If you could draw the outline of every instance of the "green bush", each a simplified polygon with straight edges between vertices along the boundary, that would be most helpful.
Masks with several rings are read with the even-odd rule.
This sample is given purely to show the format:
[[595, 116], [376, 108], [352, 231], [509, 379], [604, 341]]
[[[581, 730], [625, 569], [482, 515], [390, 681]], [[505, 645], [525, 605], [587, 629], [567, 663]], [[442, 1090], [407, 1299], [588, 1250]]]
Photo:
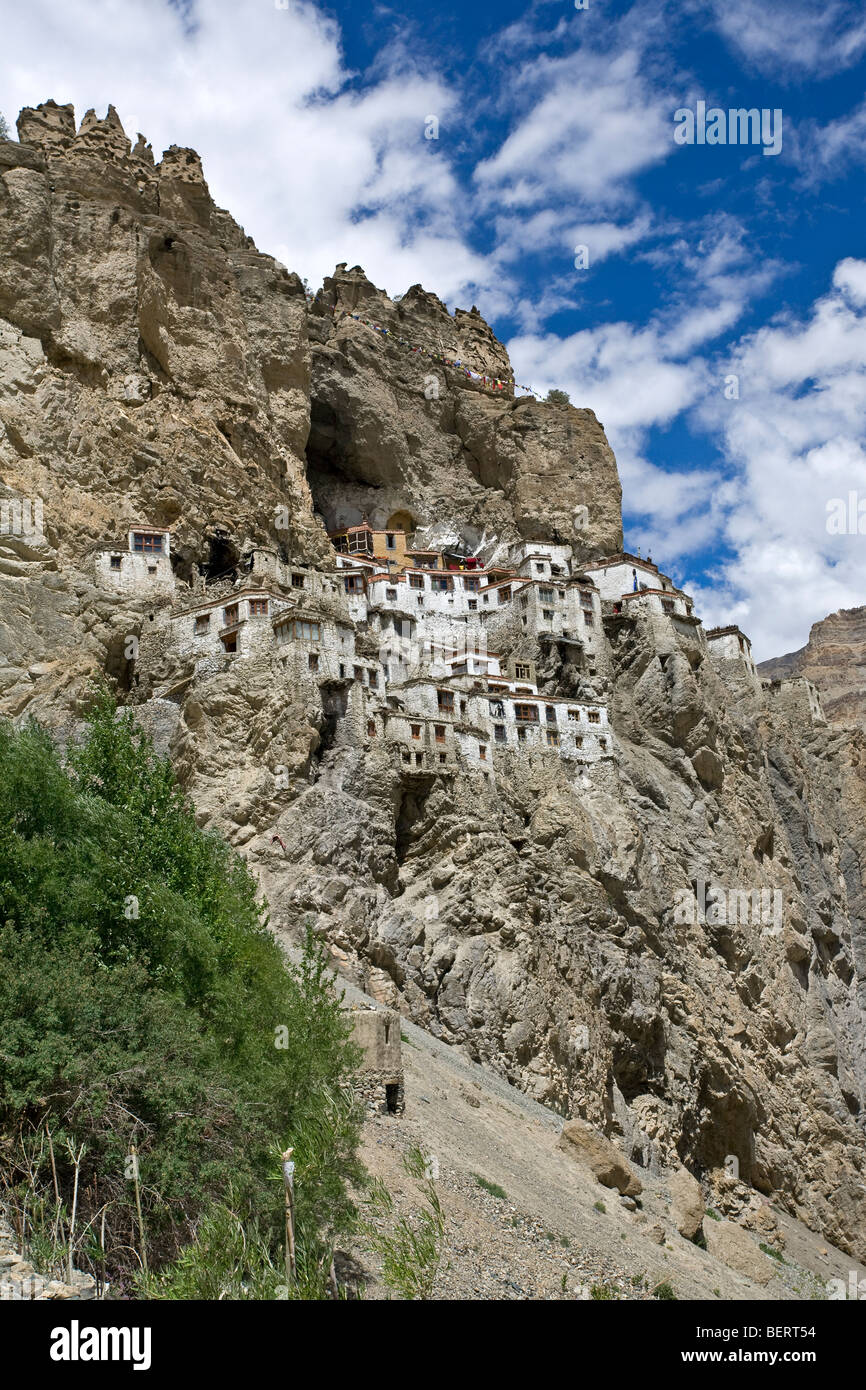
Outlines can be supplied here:
[[110, 698], [99, 694], [89, 717], [87, 738], [62, 761], [46, 732], [0, 726], [0, 1028], [4, 1042], [0, 1085], [0, 1176], [5, 1200], [23, 1238], [40, 1240], [65, 1260], [71, 1240], [78, 1265], [108, 1277], [119, 1291], [131, 1288], [143, 1261], [128, 1154], [136, 1146], [149, 1270], [169, 1267], [184, 1247], [251, 1222], [265, 1257], [280, 1267], [284, 1201], [278, 1153], [289, 1144], [295, 1148], [299, 1258], [324, 1290], [334, 1241], [354, 1220], [347, 1184], [362, 1177], [356, 1154], [360, 1120], [349, 1086], [359, 1057], [327, 976], [324, 955], [310, 934], [300, 966], [287, 968], [243, 860], [216, 836], [202, 832], [172, 773], [128, 714], [118, 715]]

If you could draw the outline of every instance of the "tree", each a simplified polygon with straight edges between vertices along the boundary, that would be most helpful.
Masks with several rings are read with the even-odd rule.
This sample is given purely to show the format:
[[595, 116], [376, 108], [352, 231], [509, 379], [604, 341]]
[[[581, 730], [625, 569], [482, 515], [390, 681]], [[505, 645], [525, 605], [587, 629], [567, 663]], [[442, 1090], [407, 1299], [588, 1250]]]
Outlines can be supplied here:
[[324, 953], [310, 932], [300, 966], [287, 968], [246, 865], [221, 839], [198, 829], [192, 806], [131, 715], [119, 715], [108, 695], [99, 695], [88, 718], [88, 737], [63, 761], [45, 731], [0, 726], [0, 1100], [0, 1173], [4, 1200], [22, 1235], [58, 1265], [69, 1255], [71, 1192], [77, 1188], [74, 1262], [110, 1279], [117, 1291], [133, 1289], [143, 1259], [136, 1232], [133, 1145], [137, 1155], [148, 1267], [170, 1273], [181, 1252], [224, 1231], [249, 1230], [255, 1270], [279, 1269], [283, 1210], [278, 1153], [291, 1143], [297, 1164], [297, 1235], [306, 1296], [323, 1296], [335, 1240], [355, 1219], [348, 1188], [363, 1176], [356, 1154], [360, 1120], [350, 1087], [358, 1057], [344, 1012], [330, 984]]
[[0, 139], [11, 139], [9, 127], [5, 118], [0, 112]]
[[568, 392], [555, 388], [553, 388], [548, 391], [546, 398], [547, 402], [562, 404], [570, 403], [570, 397]]

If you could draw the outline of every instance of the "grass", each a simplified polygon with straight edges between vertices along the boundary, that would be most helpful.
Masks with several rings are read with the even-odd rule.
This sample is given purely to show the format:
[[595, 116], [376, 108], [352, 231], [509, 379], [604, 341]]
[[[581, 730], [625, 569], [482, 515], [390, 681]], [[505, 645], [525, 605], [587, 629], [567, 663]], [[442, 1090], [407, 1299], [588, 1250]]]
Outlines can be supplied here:
[[590, 1294], [592, 1299], [596, 1301], [616, 1301], [619, 1297], [617, 1292], [612, 1286], [605, 1284], [596, 1284], [591, 1286]]
[[760, 1250], [773, 1259], [786, 1266], [787, 1262], [779, 1250], [764, 1243], [759, 1243]]
[[716, 1221], [720, 1222], [722, 1218], [719, 1213], [712, 1208], [711, 1207], [707, 1207], [705, 1215]]
[[663, 1281], [653, 1288], [653, 1295], [657, 1300], [666, 1301], [677, 1301], [677, 1296], [671, 1284], [667, 1281]]
[[594, 1209], [602, 1214], [606, 1213], [606, 1206], [600, 1199], [594, 1203]]
[[477, 1173], [473, 1173], [472, 1176], [480, 1187], [491, 1195], [500, 1200], [507, 1201], [507, 1194], [503, 1188], [497, 1184], [489, 1181]]

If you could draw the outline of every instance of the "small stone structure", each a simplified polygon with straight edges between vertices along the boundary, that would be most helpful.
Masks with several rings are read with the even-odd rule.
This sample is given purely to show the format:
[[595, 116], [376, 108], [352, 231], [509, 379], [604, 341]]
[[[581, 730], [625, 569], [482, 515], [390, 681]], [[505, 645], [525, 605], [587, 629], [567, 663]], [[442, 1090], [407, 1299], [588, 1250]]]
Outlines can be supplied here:
[[357, 1087], [367, 1102], [372, 1104], [382, 1113], [402, 1113], [404, 1109], [404, 1085], [401, 1052], [401, 1021], [398, 1012], [379, 1006], [368, 1005], [352, 1007], [353, 1041], [363, 1050], [363, 1060], [360, 1066]]

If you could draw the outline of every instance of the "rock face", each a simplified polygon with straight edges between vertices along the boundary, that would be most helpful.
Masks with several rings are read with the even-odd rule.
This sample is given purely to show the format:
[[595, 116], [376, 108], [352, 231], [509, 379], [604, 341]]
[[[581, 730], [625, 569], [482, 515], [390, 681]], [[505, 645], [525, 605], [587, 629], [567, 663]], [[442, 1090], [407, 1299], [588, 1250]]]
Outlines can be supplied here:
[[839, 724], [857, 724], [866, 728], [866, 605], [852, 609], [841, 610], [812, 625], [807, 645], [797, 651], [760, 663], [759, 670], [762, 677], [774, 679], [801, 675], [813, 682], [820, 692], [823, 707], [828, 719]]
[[[418, 286], [396, 303], [342, 265], [309, 301], [299, 278], [256, 250], [229, 215], [213, 206], [195, 152], [171, 148], [157, 164], [142, 137], [132, 148], [113, 109], [103, 121], [48, 103], [20, 116], [21, 144], [0, 141], [0, 504], [40, 504], [44, 523], [0, 527], [0, 712], [75, 733], [87, 681], [104, 673], [172, 759], [200, 817], [244, 852], [269, 901], [273, 929], [290, 940], [312, 921], [343, 971], [378, 999], [560, 1111], [612, 1137], [630, 1164], [655, 1172], [685, 1165], [699, 1177], [730, 1169], [844, 1248], [863, 1253], [866, 1066], [866, 897], [863, 886], [866, 750], [862, 731], [813, 722], [807, 703], [764, 701], [758, 683], [717, 672], [694, 616], [667, 617], [666, 598], [604, 603], [582, 567], [621, 549], [620, 491], [613, 456], [593, 413], [493, 391], [441, 357], [508, 380], [508, 355], [476, 311], [452, 313]], [[487, 747], [460, 702], [488, 697], [484, 679], [435, 680], [455, 697], [447, 728], [463, 752], [413, 751], [406, 712], [414, 684], [394, 680], [379, 610], [347, 595], [326, 533], [367, 517], [375, 528], [454, 535], [495, 563], [521, 542], [569, 548], [571, 575], [550, 584], [594, 604], [592, 624], [556, 635], [539, 607], [493, 601], [488, 629], [503, 669], [533, 669], [538, 738]], [[583, 757], [544, 737], [545, 700], [555, 713], [572, 700], [606, 716], [604, 746], [587, 724]], [[256, 587], [300, 624], [294, 644], [277, 645], [269, 616], [235, 652], [236, 604]], [[128, 530], [171, 530], [170, 555], [129, 554]], [[300, 647], [312, 624], [332, 635], [321, 668]], [[211, 621], [221, 634], [206, 657], [194, 646]], [[387, 732], [405, 718], [405, 745]]]
[[[48, 715], [60, 688], [74, 689], [146, 615], [146, 603], [117, 608], [87, 582], [88, 561], [97, 543], [124, 541], [129, 526], [141, 521], [172, 528], [174, 572], [187, 581], [200, 563], [214, 572], [229, 569], [252, 545], [281, 541], [310, 562], [324, 558], [329, 544], [313, 517], [303, 455], [308, 431], [310, 358], [303, 284], [271, 258], [260, 254], [231, 218], [212, 204], [196, 153], [172, 147], [157, 166], [142, 137], [132, 149], [112, 107], [103, 122], [89, 112], [76, 133], [72, 108], [48, 103], [19, 117], [20, 143], [0, 141], [0, 498], [42, 499], [44, 534], [36, 545], [13, 534], [0, 535], [0, 566], [14, 582], [6, 599], [9, 628], [0, 681], [9, 711], [31, 707]], [[283, 531], [274, 530], [278, 506], [285, 507]]]
[[[407, 530], [435, 524], [452, 526], [473, 542], [495, 534], [501, 542], [519, 538], [574, 542], [583, 557], [621, 549], [621, 495], [614, 457], [593, 412], [490, 392], [437, 359], [411, 352], [397, 340], [431, 349], [446, 359], [470, 362], [477, 371], [503, 379], [512, 376], [507, 354], [475, 309], [451, 316], [440, 300], [416, 284], [396, 305], [368, 281], [361, 269], [340, 267], [325, 282], [312, 307], [309, 329], [312, 348], [311, 425], [307, 448], [310, 483], [317, 509], [330, 529], [368, 517], [373, 526], [386, 527], [390, 517], [409, 512]], [[369, 328], [369, 322], [388, 330], [388, 337]]]

